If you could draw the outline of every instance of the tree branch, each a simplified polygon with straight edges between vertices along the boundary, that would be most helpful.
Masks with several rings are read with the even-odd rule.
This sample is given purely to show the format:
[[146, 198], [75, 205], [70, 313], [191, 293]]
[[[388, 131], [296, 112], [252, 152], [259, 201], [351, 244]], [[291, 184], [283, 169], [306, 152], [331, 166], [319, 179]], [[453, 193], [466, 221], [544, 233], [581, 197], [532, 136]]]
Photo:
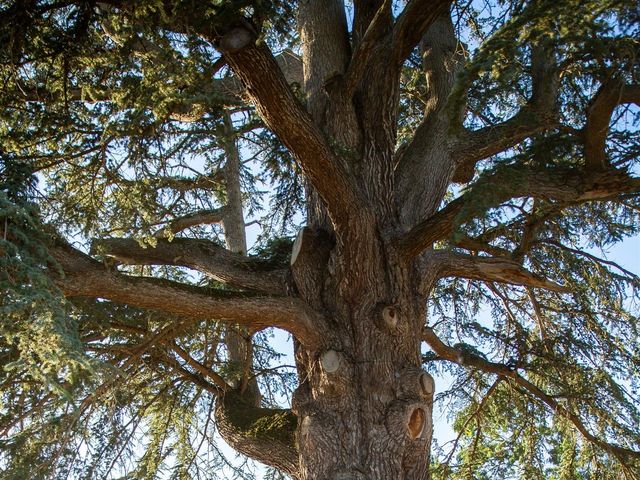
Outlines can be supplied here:
[[166, 342], [170, 349], [172, 350], [190, 366], [199, 373], [202, 377], [210, 379], [222, 392], [224, 392], [231, 389], [231, 386], [227, 384], [225, 380], [218, 374], [205, 366], [196, 360], [186, 351], [176, 344], [175, 340], [171, 340]]
[[[401, 215], [409, 225], [433, 213], [438, 207], [449, 185], [454, 160], [442, 146], [448, 144], [451, 123], [460, 121], [446, 109], [457, 73], [464, 58], [451, 18], [450, 12], [444, 10], [426, 31], [420, 43], [423, 67], [427, 90], [423, 98], [425, 103], [423, 116], [410, 141], [399, 156], [395, 172], [398, 202], [401, 206]], [[415, 182], [415, 178], [420, 178], [421, 182]]]
[[396, 68], [400, 67], [405, 60], [418, 43], [431, 24], [436, 20], [438, 16], [450, 6], [452, 0], [410, 0], [398, 18], [395, 24], [392, 35], [392, 59]]
[[251, 290], [268, 294], [286, 296], [287, 291], [285, 283], [285, 270], [269, 270], [269, 266], [256, 260], [232, 252], [210, 241], [197, 239], [175, 238], [171, 241], [163, 239], [158, 239], [155, 247], [151, 246], [143, 247], [134, 239], [111, 238], [92, 241], [91, 252], [113, 258], [122, 264], [137, 265], [165, 265], [182, 266], [195, 269], [233, 287]]
[[246, 86], [248, 94], [254, 102], [259, 113], [269, 127], [289, 149], [300, 164], [305, 175], [326, 203], [328, 211], [337, 228], [348, 226], [348, 220], [363, 203], [349, 175], [334, 155], [322, 133], [294, 96], [268, 47], [263, 43], [256, 43], [256, 34], [247, 25], [234, 28], [216, 41], [218, 47], [224, 54], [233, 70]]
[[606, 157], [605, 145], [613, 112], [618, 105], [626, 103], [640, 103], [640, 85], [625, 85], [622, 80], [614, 77], [603, 83], [587, 110], [587, 120], [582, 132], [585, 148], [585, 164], [590, 171], [599, 171], [609, 167], [609, 163]]
[[376, 47], [379, 41], [386, 32], [391, 12], [391, 0], [384, 0], [378, 8], [374, 16], [361, 39], [357, 44], [345, 75], [345, 88], [346, 94], [349, 98], [353, 93], [362, 79], [368, 64], [376, 51]]
[[219, 433], [226, 442], [236, 450], [251, 458], [278, 469], [290, 475], [295, 479], [298, 475], [298, 454], [295, 439], [295, 434], [297, 423], [297, 417], [288, 409], [260, 408], [245, 403], [237, 392], [229, 391], [216, 403], [215, 417]]
[[214, 224], [218, 224], [223, 222], [226, 209], [225, 206], [215, 209], [200, 210], [190, 214], [176, 218], [169, 222], [167, 226], [157, 232], [154, 236], [157, 237], [163, 237], [169, 234], [173, 235], [191, 227], [205, 224], [209, 225]]
[[456, 162], [456, 168], [452, 180], [457, 183], [468, 183], [473, 177], [475, 166], [478, 161], [499, 153], [518, 144], [525, 139], [537, 133], [553, 128], [558, 125], [556, 114], [556, 100], [559, 81], [559, 75], [554, 55], [549, 42], [543, 40], [538, 43], [531, 45], [531, 72], [532, 92], [528, 103], [515, 115], [510, 119], [497, 125], [493, 125], [474, 131], [465, 131], [456, 141], [457, 147], [454, 147], [453, 157]]
[[258, 330], [270, 327], [278, 327], [288, 331], [305, 343], [315, 344], [318, 340], [320, 326], [323, 325], [323, 318], [298, 299], [263, 296], [252, 296], [237, 292], [227, 292], [188, 285], [163, 279], [127, 276], [107, 269], [97, 261], [68, 245], [59, 242], [49, 249], [52, 256], [64, 272], [62, 276], [51, 270], [54, 280], [65, 296], [102, 298], [147, 309], [156, 310], [193, 319], [208, 319], [240, 324], [252, 330]]
[[[247, 100], [243, 83], [235, 75], [219, 78], [211, 78], [201, 85], [197, 96], [173, 102], [168, 115], [170, 119], [186, 123], [198, 121], [206, 114], [211, 112], [216, 108], [235, 107], [247, 105]], [[90, 103], [111, 101], [116, 91], [98, 86], [89, 93], [81, 88], [69, 88], [66, 92], [66, 98], [62, 97], [62, 92], [53, 92], [42, 86], [23, 86], [21, 90], [22, 98], [25, 102], [37, 102], [48, 103], [61, 101], [84, 102]], [[302, 61], [296, 54], [289, 50], [285, 50], [274, 58], [280, 68], [287, 84], [296, 84], [303, 87]]]
[[511, 118], [498, 124], [472, 131], [467, 130], [458, 136], [453, 147], [452, 156], [456, 163], [456, 169], [452, 181], [458, 183], [467, 183], [472, 179], [476, 163], [481, 160], [504, 151], [516, 145], [525, 139], [535, 134], [556, 127], [558, 122], [553, 114], [540, 111], [531, 105], [527, 105]]
[[607, 443], [601, 440], [589, 432], [579, 417], [560, 404], [551, 396], [522, 376], [515, 370], [503, 364], [491, 362], [475, 354], [446, 345], [435, 333], [431, 328], [424, 326], [422, 340], [426, 342], [437, 355], [449, 361], [463, 366], [475, 368], [488, 373], [496, 374], [509, 380], [524, 389], [526, 393], [544, 404], [554, 412], [568, 419], [586, 440], [614, 456], [622, 463], [626, 465], [632, 459], [640, 459], [640, 452]]
[[451, 202], [426, 220], [418, 224], [408, 232], [396, 240], [396, 245], [402, 256], [408, 259], [413, 258], [431, 246], [435, 241], [446, 238], [453, 233], [456, 227], [511, 198], [524, 197], [531, 197], [564, 202], [579, 202], [603, 200], [619, 194], [640, 192], [640, 178], [631, 177], [625, 171], [614, 170], [588, 175], [581, 170], [556, 167], [538, 170], [525, 166], [511, 166], [502, 169], [484, 178], [479, 179], [468, 191]]
[[451, 276], [493, 282], [505, 283], [546, 289], [558, 292], [570, 292], [569, 288], [546, 279], [524, 268], [518, 263], [508, 258], [472, 256], [448, 251], [436, 251], [429, 257], [439, 264], [439, 276], [444, 277]]

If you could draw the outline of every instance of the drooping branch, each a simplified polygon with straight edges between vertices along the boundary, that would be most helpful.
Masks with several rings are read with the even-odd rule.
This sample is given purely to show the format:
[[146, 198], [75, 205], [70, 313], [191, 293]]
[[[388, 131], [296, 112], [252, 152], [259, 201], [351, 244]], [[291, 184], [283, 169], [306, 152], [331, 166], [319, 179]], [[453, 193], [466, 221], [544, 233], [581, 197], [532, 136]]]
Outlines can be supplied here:
[[617, 458], [622, 464], [626, 465], [634, 459], [640, 459], [640, 452], [632, 450], [605, 442], [590, 432], [579, 417], [531, 382], [514, 370], [506, 365], [489, 361], [476, 354], [449, 346], [438, 337], [432, 328], [424, 327], [422, 338], [439, 357], [462, 366], [474, 368], [485, 372], [501, 376], [523, 389], [525, 393], [547, 406], [551, 411], [568, 419], [586, 440]]
[[155, 246], [143, 247], [134, 239], [114, 238], [94, 240], [91, 251], [112, 258], [123, 264], [136, 265], [169, 265], [189, 267], [200, 271], [220, 281], [237, 288], [247, 289], [272, 295], [286, 295], [285, 272], [281, 269], [271, 270], [266, 266], [255, 260], [232, 252], [210, 241], [197, 239], [175, 238], [171, 241], [158, 239]]
[[350, 176], [336, 158], [320, 130], [295, 97], [268, 47], [262, 42], [256, 42], [257, 36], [250, 26], [243, 25], [234, 28], [216, 41], [218, 48], [223, 52], [234, 72], [243, 82], [260, 115], [269, 127], [289, 149], [300, 164], [306, 176], [326, 203], [328, 211], [338, 230], [346, 227], [355, 210], [363, 204]]
[[416, 46], [429, 27], [438, 17], [443, 12], [452, 4], [451, 0], [410, 0], [402, 11], [395, 24], [392, 36], [392, 59], [396, 67], [400, 66]]
[[624, 171], [614, 170], [588, 175], [581, 170], [561, 167], [556, 167], [539, 170], [524, 166], [513, 166], [504, 168], [479, 180], [464, 194], [457, 198], [426, 220], [418, 224], [407, 233], [396, 240], [396, 245], [402, 256], [409, 259], [418, 255], [438, 240], [446, 238], [453, 233], [456, 227], [511, 198], [526, 197], [541, 198], [561, 202], [581, 202], [603, 200], [620, 194], [640, 192], [640, 178], [631, 177]]
[[441, 277], [451, 276], [493, 282], [498, 282], [546, 289], [558, 292], [566, 292], [571, 291], [568, 287], [558, 284], [529, 271], [516, 262], [508, 258], [484, 257], [467, 255], [448, 251], [436, 251], [429, 257], [439, 266], [439, 273]]
[[278, 469], [290, 475], [295, 479], [298, 475], [298, 455], [295, 439], [297, 420], [296, 416], [289, 409], [261, 408], [245, 403], [240, 395], [230, 390], [216, 404], [215, 417], [218, 429], [223, 439], [237, 451], [251, 458]]
[[626, 103], [640, 103], [640, 85], [625, 85], [621, 79], [613, 77], [602, 84], [587, 110], [587, 119], [582, 133], [584, 138], [585, 152], [585, 164], [590, 171], [599, 171], [608, 167], [609, 163], [606, 157], [605, 144], [613, 112], [618, 105]]
[[266, 296], [257, 296], [198, 287], [167, 280], [153, 278], [128, 276], [108, 269], [102, 264], [70, 246], [60, 242], [50, 248], [50, 253], [65, 274], [58, 275], [55, 268], [50, 271], [54, 280], [65, 296], [101, 298], [147, 309], [156, 310], [193, 319], [209, 319], [240, 324], [254, 331], [269, 327], [278, 327], [288, 331], [304, 342], [315, 343], [319, 334], [319, 328], [323, 323], [322, 318], [298, 299]]

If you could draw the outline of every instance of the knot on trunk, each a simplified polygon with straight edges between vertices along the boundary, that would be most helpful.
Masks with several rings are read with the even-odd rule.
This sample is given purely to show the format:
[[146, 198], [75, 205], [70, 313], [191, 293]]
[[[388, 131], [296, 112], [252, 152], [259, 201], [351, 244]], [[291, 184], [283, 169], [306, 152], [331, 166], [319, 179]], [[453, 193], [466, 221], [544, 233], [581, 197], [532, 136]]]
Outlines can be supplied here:
[[434, 379], [431, 375], [420, 368], [411, 366], [402, 370], [398, 377], [398, 390], [400, 393], [399, 397], [405, 400], [423, 400], [428, 402], [432, 402], [435, 385]]
[[344, 400], [351, 386], [353, 369], [352, 364], [344, 353], [336, 350], [329, 349], [323, 352], [318, 359], [318, 374], [320, 375], [317, 393], [321, 394], [324, 401], [328, 401], [333, 403]]
[[396, 400], [388, 410], [386, 418], [386, 426], [390, 435], [397, 435], [405, 438], [407, 442], [417, 441], [430, 443], [432, 435], [432, 405], [426, 401]]
[[374, 321], [376, 325], [380, 330], [390, 334], [398, 335], [401, 331], [402, 314], [401, 310], [397, 305], [381, 303], [375, 307], [374, 316]]

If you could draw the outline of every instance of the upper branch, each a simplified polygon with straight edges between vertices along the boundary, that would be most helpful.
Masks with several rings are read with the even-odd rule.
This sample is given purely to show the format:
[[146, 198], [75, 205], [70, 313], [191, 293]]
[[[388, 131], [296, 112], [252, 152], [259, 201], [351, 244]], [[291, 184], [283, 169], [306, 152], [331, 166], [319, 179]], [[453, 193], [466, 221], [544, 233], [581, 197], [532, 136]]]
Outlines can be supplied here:
[[221, 208], [200, 210], [193, 213], [178, 217], [170, 221], [166, 227], [158, 231], [155, 235], [157, 237], [162, 237], [168, 234], [175, 234], [192, 227], [205, 224], [209, 225], [214, 224], [219, 224], [223, 222], [225, 213], [227, 209], [226, 207], [219, 207]]
[[429, 218], [417, 225], [404, 235], [397, 239], [396, 245], [402, 255], [409, 260], [428, 248], [436, 241], [447, 237], [454, 232], [456, 227], [511, 198], [526, 197], [542, 198], [566, 203], [602, 200], [619, 194], [640, 192], [640, 178], [631, 177], [624, 171], [612, 170], [586, 176], [582, 170], [557, 167], [539, 170], [521, 166], [515, 166], [502, 169], [480, 180], [468, 191], [448, 204]]
[[449, 8], [452, 0], [410, 0], [398, 18], [395, 24], [392, 36], [392, 59], [396, 67], [400, 66], [419, 42], [429, 27], [445, 9]]
[[527, 105], [511, 118], [498, 124], [472, 131], [466, 131], [457, 137], [452, 155], [456, 163], [456, 169], [452, 180], [457, 183], [465, 183], [471, 180], [476, 163], [481, 160], [504, 151], [516, 145], [525, 139], [535, 134], [556, 127], [557, 123], [554, 115], [550, 112], [541, 111], [531, 105]]
[[585, 148], [585, 164], [589, 170], [604, 170], [608, 165], [605, 149], [605, 144], [613, 112], [616, 106], [625, 103], [640, 103], [640, 85], [626, 85], [618, 78], [614, 77], [605, 82], [592, 100], [587, 112], [587, 119], [583, 132]]
[[640, 459], [640, 452], [635, 451], [605, 442], [595, 435], [590, 433], [579, 417], [567, 408], [561, 405], [558, 401], [521, 375], [515, 370], [503, 364], [491, 362], [478, 355], [449, 346], [442, 341], [430, 327], [424, 327], [422, 338], [437, 355], [453, 363], [478, 369], [487, 373], [496, 374], [507, 379], [522, 388], [526, 393], [544, 404], [554, 412], [568, 419], [586, 440], [614, 456], [625, 465], [633, 459]]
[[[191, 98], [187, 97], [173, 102], [169, 104], [168, 118], [185, 123], [198, 121], [205, 115], [212, 112], [221, 107], [236, 107], [248, 105], [243, 84], [237, 77], [233, 76], [218, 78], [210, 78], [200, 84], [198, 94]], [[63, 98], [63, 92], [53, 91], [42, 85], [24, 85], [20, 91], [21, 97], [17, 97], [27, 102], [40, 103], [47, 103], [67, 101], [89, 103], [108, 102], [121, 93], [113, 89], [97, 86], [89, 91], [80, 87], [67, 89]], [[301, 59], [291, 51], [285, 50], [274, 58], [283, 73], [285, 80], [288, 84], [303, 85], [302, 64]]]
[[275, 326], [289, 331], [303, 342], [316, 343], [321, 317], [310, 309], [299, 299], [263, 296], [251, 296], [242, 293], [217, 291], [156, 278], [127, 276], [108, 269], [102, 264], [70, 246], [61, 242], [50, 248], [50, 253], [64, 272], [63, 276], [53, 274], [55, 282], [67, 297], [83, 296], [108, 299], [116, 302], [196, 319], [209, 319], [240, 324], [254, 330]]
[[391, 0], [384, 0], [380, 5], [364, 33], [361, 40], [357, 44], [353, 53], [349, 66], [345, 75], [345, 86], [346, 94], [351, 96], [360, 82], [366, 70], [367, 65], [375, 53], [379, 41], [387, 31], [387, 27], [391, 16]]
[[551, 42], [543, 40], [538, 43], [531, 45], [531, 66], [530, 64], [532, 91], [528, 103], [520, 109], [518, 113], [511, 118], [501, 123], [473, 131], [464, 130], [462, 134], [457, 138], [453, 154], [456, 164], [453, 181], [459, 183], [465, 183], [471, 180], [477, 162], [508, 149], [535, 134], [558, 126], [556, 100], [559, 82], [559, 75]]
[[499, 282], [540, 288], [560, 292], [569, 292], [569, 288], [541, 277], [525, 269], [517, 262], [508, 258], [472, 256], [453, 252], [435, 251], [431, 257], [438, 263], [440, 277], [452, 276], [494, 282]]
[[113, 258], [121, 263], [135, 265], [165, 265], [184, 266], [198, 270], [220, 281], [235, 287], [252, 290], [272, 295], [286, 295], [285, 270], [270, 270], [254, 259], [234, 253], [210, 241], [197, 239], [175, 238], [171, 241], [159, 238], [155, 246], [142, 247], [138, 242], [132, 239], [111, 238], [109, 239], [95, 240], [92, 245], [92, 251]]
[[256, 42], [256, 35], [249, 26], [242, 26], [232, 29], [218, 40], [217, 44], [235, 73], [243, 82], [259, 113], [269, 127], [289, 149], [300, 164], [306, 176], [326, 203], [330, 216], [337, 227], [345, 227], [355, 208], [362, 204], [356, 189], [348, 174], [334, 155], [322, 133], [295, 97], [271, 52], [263, 42]]

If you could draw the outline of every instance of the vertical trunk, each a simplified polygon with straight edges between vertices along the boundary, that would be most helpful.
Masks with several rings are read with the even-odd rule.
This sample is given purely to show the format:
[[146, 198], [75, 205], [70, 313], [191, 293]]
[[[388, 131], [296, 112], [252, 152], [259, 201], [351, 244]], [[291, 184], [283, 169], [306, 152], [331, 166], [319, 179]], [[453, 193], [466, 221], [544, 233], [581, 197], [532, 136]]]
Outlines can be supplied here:
[[[301, 382], [293, 397], [293, 409], [298, 418], [297, 443], [300, 461], [299, 479], [328, 480], [341, 479], [376, 480], [389, 479], [424, 480], [429, 478], [429, 460], [432, 432], [433, 379], [421, 368], [420, 339], [425, 320], [426, 298], [419, 288], [424, 272], [416, 266], [402, 263], [386, 240], [403, 226], [402, 212], [397, 206], [394, 161], [399, 85], [399, 76], [388, 70], [389, 44], [380, 43], [351, 99], [345, 97], [342, 80], [350, 54], [349, 44], [341, 41], [346, 33], [343, 2], [339, 0], [309, 0], [302, 2], [300, 19], [307, 107], [316, 123], [321, 127], [348, 172], [358, 179], [358, 188], [366, 203], [363, 213], [335, 238], [317, 202], [308, 209], [309, 227], [301, 232], [294, 248], [292, 271], [300, 296], [331, 319], [331, 330], [323, 333], [323, 343], [308, 349], [296, 344], [296, 362]], [[383, 3], [376, 1], [357, 2], [353, 44], [358, 45], [366, 27]], [[392, 25], [390, 8], [388, 21], [382, 24], [381, 37], [390, 35]]]
[[[432, 432], [433, 379], [421, 369], [419, 333], [425, 321], [425, 299], [411, 286], [418, 283], [409, 269], [394, 262], [391, 255], [376, 255], [356, 267], [367, 280], [356, 290], [335, 288], [343, 282], [335, 276], [338, 271], [353, 272], [353, 268], [345, 268], [338, 265], [342, 259], [340, 248], [335, 247], [322, 275], [314, 277], [317, 289], [321, 292], [323, 306], [333, 319], [331, 332], [327, 332], [325, 342], [312, 352], [297, 348], [296, 357], [302, 381], [294, 396], [293, 408], [298, 417], [297, 441], [300, 457], [301, 479], [364, 479], [371, 480], [394, 479], [428, 479], [429, 454]], [[296, 258], [293, 267], [297, 283], [314, 282], [310, 277], [302, 278], [302, 258]], [[375, 251], [380, 245], [370, 245], [370, 251]], [[381, 263], [380, 256], [389, 259]], [[372, 244], [379, 243], [372, 237]]]
[[[246, 233], [244, 220], [240, 179], [240, 157], [238, 149], [236, 136], [230, 114], [225, 111], [224, 118], [224, 134], [225, 165], [224, 170], [227, 200], [223, 222], [227, 250], [244, 255], [247, 251]], [[227, 350], [230, 362], [235, 366], [235, 375], [239, 392], [247, 401], [254, 405], [259, 406], [261, 396], [256, 379], [252, 377], [252, 368], [253, 358], [251, 337], [246, 330], [235, 326], [227, 326], [224, 333]]]

